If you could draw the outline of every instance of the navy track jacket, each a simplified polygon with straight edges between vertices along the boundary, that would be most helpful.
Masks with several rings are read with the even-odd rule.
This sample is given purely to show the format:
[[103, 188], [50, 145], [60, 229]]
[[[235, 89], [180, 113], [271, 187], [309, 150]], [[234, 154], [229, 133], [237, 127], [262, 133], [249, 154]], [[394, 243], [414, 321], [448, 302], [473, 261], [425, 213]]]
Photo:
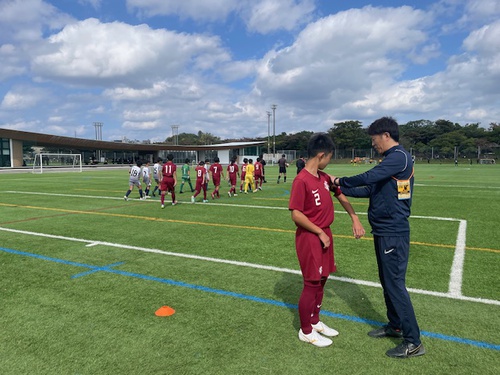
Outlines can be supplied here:
[[[340, 178], [339, 182], [342, 192], [347, 196], [369, 198], [368, 218], [372, 229], [372, 234], [382, 236], [399, 236], [409, 234], [410, 229], [408, 219], [411, 212], [414, 179], [413, 174], [413, 162], [410, 154], [400, 145], [396, 145], [388, 150], [383, 154], [384, 158], [382, 162], [370, 170], [356, 176]], [[398, 184], [397, 180], [407, 180], [410, 179], [410, 188], [411, 192], [408, 199], [398, 199]]]

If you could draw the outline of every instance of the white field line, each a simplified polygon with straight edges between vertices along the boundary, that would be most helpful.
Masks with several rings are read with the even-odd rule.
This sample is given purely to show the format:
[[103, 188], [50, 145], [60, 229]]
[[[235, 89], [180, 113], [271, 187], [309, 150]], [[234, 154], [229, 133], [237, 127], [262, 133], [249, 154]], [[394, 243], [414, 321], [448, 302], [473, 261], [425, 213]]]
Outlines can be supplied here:
[[450, 274], [449, 289], [449, 293], [454, 296], [462, 296], [462, 290], [463, 270], [465, 257], [466, 239], [466, 233], [467, 223], [465, 220], [461, 220], [459, 224], [459, 228], [456, 243], [455, 251]]
[[[9, 232], [55, 239], [86, 243], [88, 247], [99, 245], [123, 249], [127, 249], [158, 254], [211, 262], [227, 264], [243, 267], [300, 275], [301, 271], [283, 268], [256, 264], [245, 262], [234, 261], [188, 254], [171, 252], [158, 249], [154, 249], [114, 243], [91, 240], [39, 233], [0, 227], [1, 231]], [[500, 301], [456, 295], [450, 293], [446, 293], [430, 291], [420, 289], [408, 288], [408, 291], [413, 293], [433, 296], [437, 297], [481, 303], [491, 305], [500, 305]], [[381, 288], [379, 283], [342, 277], [330, 276], [330, 279], [365, 286]]]

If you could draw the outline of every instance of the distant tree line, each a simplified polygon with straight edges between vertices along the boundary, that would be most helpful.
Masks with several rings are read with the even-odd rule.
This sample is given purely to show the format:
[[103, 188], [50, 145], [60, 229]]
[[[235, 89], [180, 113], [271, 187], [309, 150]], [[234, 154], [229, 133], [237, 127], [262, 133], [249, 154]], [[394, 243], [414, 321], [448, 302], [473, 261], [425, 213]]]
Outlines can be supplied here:
[[[500, 123], [491, 123], [488, 129], [481, 127], [479, 123], [462, 125], [441, 119], [436, 121], [424, 120], [412, 121], [400, 125], [400, 143], [418, 157], [425, 158], [453, 158], [456, 152], [461, 157], [475, 158], [479, 151], [482, 155], [491, 154], [496, 158], [500, 152]], [[336, 123], [327, 131], [334, 141], [339, 157], [349, 157], [351, 150], [357, 150], [356, 154], [371, 151], [371, 139], [360, 121], [346, 121]], [[289, 134], [285, 132], [276, 135], [276, 150], [296, 150], [298, 154], [307, 155], [307, 143], [313, 132], [305, 130], [297, 133]], [[230, 141], [247, 141], [256, 139], [237, 139], [223, 140], [212, 134], [199, 131], [198, 134], [182, 133], [177, 136], [178, 145], [203, 145], [220, 143]], [[265, 142], [264, 151], [268, 153], [272, 153], [272, 146], [267, 151], [267, 136], [257, 139]], [[164, 142], [172, 144], [175, 137], [169, 137]]]

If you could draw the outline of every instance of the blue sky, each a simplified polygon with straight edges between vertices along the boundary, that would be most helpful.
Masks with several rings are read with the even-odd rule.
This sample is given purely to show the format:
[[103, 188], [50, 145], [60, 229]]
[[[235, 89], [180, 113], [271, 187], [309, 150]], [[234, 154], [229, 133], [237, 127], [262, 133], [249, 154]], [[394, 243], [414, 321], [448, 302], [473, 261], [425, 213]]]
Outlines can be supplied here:
[[357, 119], [367, 126], [378, 117], [389, 115], [401, 122], [445, 119], [462, 124], [479, 123], [487, 129], [492, 122], [500, 123], [500, 2], [496, 0], [376, 1], [260, 0], [0, 0], [0, 127], [59, 135], [95, 139], [94, 122], [103, 122], [103, 140], [120, 139], [162, 141], [172, 135], [172, 125], [177, 125], [179, 133], [209, 132], [224, 139], [267, 136], [270, 106], [276, 104], [276, 132], [326, 131], [337, 122]]

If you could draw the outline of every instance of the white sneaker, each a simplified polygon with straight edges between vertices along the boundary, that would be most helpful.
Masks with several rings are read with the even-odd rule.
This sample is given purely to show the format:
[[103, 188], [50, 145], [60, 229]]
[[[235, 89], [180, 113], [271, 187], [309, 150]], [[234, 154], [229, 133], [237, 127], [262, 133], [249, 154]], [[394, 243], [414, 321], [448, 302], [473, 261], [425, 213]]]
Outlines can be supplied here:
[[125, 201], [128, 201], [128, 197], [126, 196], [123, 197]]
[[191, 203], [195, 203], [195, 197], [193, 196], [191, 196]]
[[209, 202], [207, 198], [206, 200], [203, 200], [203, 203], [208, 203]]
[[179, 202], [176, 201], [174, 202], [172, 202], [172, 206], [178, 205], [176, 204]]
[[228, 192], [228, 196], [231, 197], [231, 194], [232, 193]]
[[319, 334], [313, 329], [311, 333], [307, 335], [303, 333], [301, 329], [300, 328], [298, 335], [300, 341], [306, 342], [318, 347], [326, 347], [332, 344], [332, 340], [322, 336]]
[[144, 197], [140, 197], [139, 200], [146, 200], [146, 198]]
[[235, 192], [233, 195], [234, 196], [238, 196]]
[[164, 209], [165, 207], [163, 203], [161, 206], [161, 209]]
[[146, 194], [145, 199], [151, 199], [151, 196], [147, 195]]
[[329, 327], [325, 324], [322, 322], [320, 321], [316, 324], [312, 324], [313, 330], [326, 336], [333, 337], [338, 336], [339, 334], [339, 332], [334, 329]]

